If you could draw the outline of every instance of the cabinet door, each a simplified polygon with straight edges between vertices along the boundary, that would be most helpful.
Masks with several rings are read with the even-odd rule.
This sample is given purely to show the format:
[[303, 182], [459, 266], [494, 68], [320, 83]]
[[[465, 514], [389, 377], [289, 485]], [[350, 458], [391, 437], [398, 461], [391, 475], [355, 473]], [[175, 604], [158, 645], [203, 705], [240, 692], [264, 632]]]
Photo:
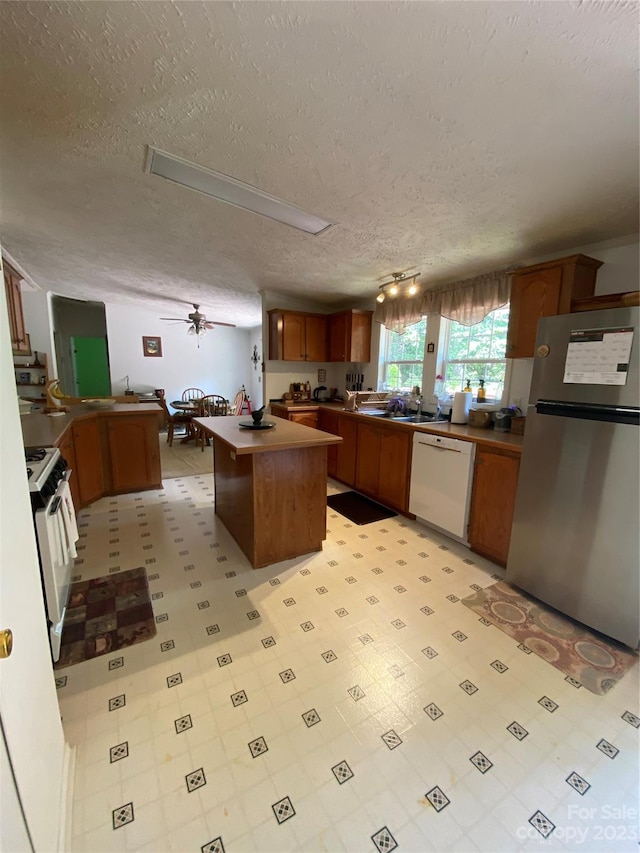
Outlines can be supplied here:
[[[321, 408], [318, 414], [318, 429], [334, 435], [338, 435], [338, 416], [334, 413]], [[336, 477], [337, 471], [338, 445], [330, 445], [327, 449], [327, 456], [328, 476], [332, 477]]]
[[85, 420], [75, 422], [72, 428], [75, 453], [77, 480], [80, 506], [84, 507], [101, 497], [104, 493], [104, 480], [102, 464], [100, 434], [96, 417]]
[[327, 359], [327, 322], [326, 317], [319, 315], [307, 315], [305, 318], [305, 353], [307, 361], [318, 362], [325, 362]]
[[377, 497], [379, 479], [381, 440], [381, 430], [373, 425], [359, 423], [357, 427], [357, 453], [356, 476], [356, 488], [361, 491], [373, 497]]
[[469, 539], [472, 550], [477, 551], [502, 565], [506, 565], [510, 540], [520, 459], [518, 455], [493, 450], [478, 446], [476, 452], [469, 529]]
[[368, 311], [362, 312], [352, 312], [350, 318], [351, 328], [349, 338], [349, 355], [348, 360], [355, 362], [370, 362], [371, 358], [371, 344], [372, 312]]
[[289, 412], [289, 420], [293, 422], [314, 428], [317, 428], [318, 417], [317, 412]]
[[131, 416], [120, 416], [107, 419], [108, 440], [111, 474], [111, 484], [113, 493], [128, 492], [157, 486], [161, 480], [154, 452], [154, 438], [157, 446], [157, 435], [155, 419]]
[[69, 482], [72, 498], [76, 512], [80, 507], [80, 496], [78, 484], [78, 473], [76, 469], [76, 459], [73, 435], [72, 429], [69, 429], [58, 445], [61, 455], [65, 460], [67, 464], [67, 468], [71, 469], [71, 474]]
[[384, 504], [404, 512], [408, 511], [408, 501], [410, 477], [410, 461], [412, 433], [402, 430], [381, 428], [378, 488], [378, 499]]
[[343, 362], [348, 360], [347, 343], [347, 335], [348, 331], [347, 324], [347, 313], [342, 313], [331, 316], [329, 322], [329, 360], [334, 361]]
[[369, 362], [371, 358], [371, 333], [372, 311], [357, 311], [353, 310], [329, 316], [329, 350], [328, 355], [330, 361], [353, 362]]
[[356, 464], [357, 432], [357, 423], [347, 417], [338, 418], [337, 430], [337, 434], [343, 438], [343, 442], [338, 445], [335, 477], [351, 487], [355, 484]]
[[506, 355], [513, 358], [534, 357], [534, 352], [538, 320], [544, 316], [551, 316], [558, 313], [563, 273], [563, 268], [560, 266], [514, 276], [512, 283], [509, 324]]
[[305, 316], [302, 314], [293, 314], [284, 313], [283, 318], [282, 343], [282, 356], [283, 360], [294, 361], [301, 361], [305, 360]]
[[13, 355], [27, 354], [31, 353], [25, 327], [20, 286], [20, 277], [17, 272], [4, 261], [3, 266], [7, 306]]

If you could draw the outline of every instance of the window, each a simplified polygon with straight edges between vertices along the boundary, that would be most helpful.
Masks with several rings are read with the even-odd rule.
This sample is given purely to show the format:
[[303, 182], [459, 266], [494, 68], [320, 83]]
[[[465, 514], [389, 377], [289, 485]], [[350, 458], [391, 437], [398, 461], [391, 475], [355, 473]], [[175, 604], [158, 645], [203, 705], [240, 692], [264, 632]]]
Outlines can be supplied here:
[[422, 387], [423, 368], [426, 334], [427, 317], [423, 317], [419, 322], [407, 328], [403, 334], [383, 329], [382, 363], [380, 375], [379, 390], [396, 390], [410, 393], [416, 385]]
[[444, 395], [449, 395], [464, 389], [468, 381], [476, 398], [480, 378], [484, 379], [487, 401], [501, 401], [504, 388], [507, 361], [505, 357], [509, 312], [509, 304], [492, 312], [481, 322], [472, 326], [465, 326], [453, 321], [442, 321], [446, 326], [442, 370]]

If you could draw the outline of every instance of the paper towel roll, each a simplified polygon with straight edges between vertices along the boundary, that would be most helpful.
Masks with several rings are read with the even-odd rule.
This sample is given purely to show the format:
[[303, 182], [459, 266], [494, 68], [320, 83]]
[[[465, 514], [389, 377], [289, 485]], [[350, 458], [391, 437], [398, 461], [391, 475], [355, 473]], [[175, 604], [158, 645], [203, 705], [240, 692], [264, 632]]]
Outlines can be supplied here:
[[464, 424], [468, 422], [468, 414], [473, 396], [472, 392], [456, 392], [454, 396], [454, 400], [451, 413], [451, 423]]

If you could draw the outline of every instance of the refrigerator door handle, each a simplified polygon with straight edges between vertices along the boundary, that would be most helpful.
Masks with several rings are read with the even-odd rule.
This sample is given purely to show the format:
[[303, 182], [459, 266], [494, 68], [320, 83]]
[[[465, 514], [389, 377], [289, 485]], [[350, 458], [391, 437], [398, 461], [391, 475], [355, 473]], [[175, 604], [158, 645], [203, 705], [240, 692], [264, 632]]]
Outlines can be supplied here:
[[636, 407], [572, 403], [550, 400], [538, 400], [535, 406], [536, 412], [541, 415], [548, 415], [607, 422], [640, 426], [640, 410]]

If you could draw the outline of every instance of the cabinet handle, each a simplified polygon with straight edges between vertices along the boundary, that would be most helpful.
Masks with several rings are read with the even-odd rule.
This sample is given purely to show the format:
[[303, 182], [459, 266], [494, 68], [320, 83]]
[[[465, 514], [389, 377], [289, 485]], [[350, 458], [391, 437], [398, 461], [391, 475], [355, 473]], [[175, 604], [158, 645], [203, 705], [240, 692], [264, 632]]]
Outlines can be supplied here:
[[515, 345], [510, 343], [510, 344], [507, 345], [507, 349], [508, 351], [512, 351], [515, 349]]

